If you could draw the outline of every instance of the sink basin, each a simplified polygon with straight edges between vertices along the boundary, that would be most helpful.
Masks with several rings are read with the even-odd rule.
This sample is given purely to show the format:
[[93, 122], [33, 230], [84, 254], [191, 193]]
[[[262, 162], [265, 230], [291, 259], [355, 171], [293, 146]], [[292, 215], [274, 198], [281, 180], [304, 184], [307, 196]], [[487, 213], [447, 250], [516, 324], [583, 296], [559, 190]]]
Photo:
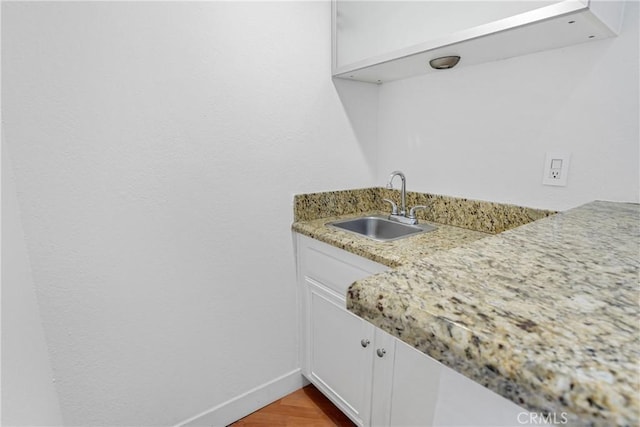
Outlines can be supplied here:
[[370, 216], [336, 221], [327, 224], [327, 225], [360, 235], [374, 240], [383, 241], [389, 241], [411, 236], [435, 230], [437, 227], [427, 224], [410, 225], [392, 221], [382, 217]]

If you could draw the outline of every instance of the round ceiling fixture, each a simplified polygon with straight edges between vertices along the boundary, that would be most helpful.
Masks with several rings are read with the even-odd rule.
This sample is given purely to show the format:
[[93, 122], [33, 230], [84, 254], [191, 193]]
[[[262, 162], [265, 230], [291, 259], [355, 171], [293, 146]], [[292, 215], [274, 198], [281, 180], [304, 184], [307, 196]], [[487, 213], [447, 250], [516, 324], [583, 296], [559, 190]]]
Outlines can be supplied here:
[[460, 56], [442, 56], [444, 57], [435, 58], [429, 61], [430, 66], [435, 69], [449, 69], [454, 67], [460, 60]]

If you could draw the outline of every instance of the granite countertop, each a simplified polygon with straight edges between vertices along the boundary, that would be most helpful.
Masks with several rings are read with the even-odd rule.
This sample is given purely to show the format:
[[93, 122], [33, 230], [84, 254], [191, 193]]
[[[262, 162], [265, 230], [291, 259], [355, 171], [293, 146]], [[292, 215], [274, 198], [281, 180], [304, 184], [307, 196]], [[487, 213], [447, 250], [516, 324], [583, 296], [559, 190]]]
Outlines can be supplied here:
[[[400, 267], [354, 283], [346, 301], [349, 310], [459, 372], [533, 412], [567, 414], [569, 425], [600, 426], [640, 426], [639, 381], [640, 355], [640, 294], [639, 281], [640, 259], [640, 205], [606, 202], [592, 203], [491, 236], [461, 232], [454, 227], [440, 226], [440, 235], [431, 235], [433, 251], [410, 248], [413, 237], [386, 251], [373, 248], [352, 235], [319, 232], [322, 220], [293, 224], [295, 230], [387, 265]], [[447, 248], [440, 240], [459, 235], [461, 236]]]
[[340, 215], [305, 221], [297, 221], [292, 225], [292, 229], [297, 232], [390, 267], [396, 267], [422, 259], [439, 251], [446, 250], [490, 236], [491, 234], [443, 224], [421, 221], [422, 224], [426, 223], [437, 226], [436, 230], [401, 239], [385, 242], [380, 242], [349, 232], [325, 226], [327, 223], [341, 219], [363, 216], [376, 215], [386, 215], [379, 211], [370, 211], [365, 213]]

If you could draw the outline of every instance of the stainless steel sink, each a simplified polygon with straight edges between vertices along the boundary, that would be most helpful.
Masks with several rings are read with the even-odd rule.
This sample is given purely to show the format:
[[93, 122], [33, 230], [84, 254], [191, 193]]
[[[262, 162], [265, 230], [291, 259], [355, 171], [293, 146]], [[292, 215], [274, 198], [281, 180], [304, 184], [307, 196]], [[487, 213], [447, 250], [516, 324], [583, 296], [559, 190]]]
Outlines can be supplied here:
[[328, 223], [327, 225], [346, 231], [361, 235], [374, 240], [381, 241], [390, 241], [423, 233], [435, 230], [437, 227], [427, 224], [420, 224], [412, 225], [399, 223], [382, 217], [372, 216], [341, 220]]

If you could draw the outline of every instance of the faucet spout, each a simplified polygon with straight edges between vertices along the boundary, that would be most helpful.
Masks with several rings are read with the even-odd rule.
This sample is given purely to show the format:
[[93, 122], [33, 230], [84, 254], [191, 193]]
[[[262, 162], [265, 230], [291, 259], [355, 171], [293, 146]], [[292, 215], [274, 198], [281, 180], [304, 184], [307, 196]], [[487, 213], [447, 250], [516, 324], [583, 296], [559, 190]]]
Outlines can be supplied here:
[[393, 180], [396, 176], [400, 176], [401, 180], [401, 210], [398, 215], [405, 216], [406, 212], [406, 179], [404, 174], [400, 171], [393, 171], [390, 175], [387, 185], [387, 189], [393, 189]]

